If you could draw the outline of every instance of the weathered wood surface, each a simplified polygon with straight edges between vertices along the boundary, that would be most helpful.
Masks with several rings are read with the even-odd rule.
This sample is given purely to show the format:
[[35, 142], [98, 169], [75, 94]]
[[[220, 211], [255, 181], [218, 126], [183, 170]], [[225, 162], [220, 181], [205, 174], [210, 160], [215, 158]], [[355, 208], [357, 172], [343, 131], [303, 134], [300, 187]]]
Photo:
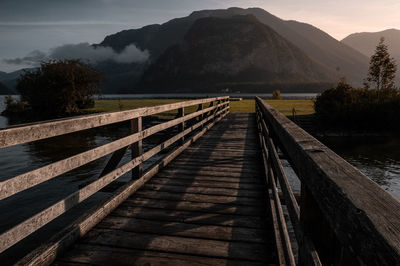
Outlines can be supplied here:
[[[113, 171], [123, 174], [122, 171], [128, 171], [135, 167], [137, 162], [141, 162], [154, 155], [177, 141], [183, 136], [187, 135], [195, 129], [201, 126], [201, 130], [193, 135], [183, 144], [170, 152], [159, 161], [146, 171], [146, 173], [138, 179], [132, 180], [116, 190], [111, 197], [104, 202], [99, 202], [99, 204], [86, 212], [77, 220], [73, 222], [70, 226], [61, 231], [44, 244], [40, 246], [17, 263], [17, 265], [46, 265], [54, 261], [56, 255], [63, 251], [79, 238], [84, 235], [89, 231], [105, 217], [130, 196], [146, 183], [151, 178], [188, 147], [207, 132], [215, 124], [225, 117], [229, 108], [227, 107], [189, 127], [182, 132], [169, 139], [153, 148], [142, 155], [121, 167]], [[10, 241], [15, 241], [15, 238], [2, 238], [2, 246], [7, 246]], [[24, 230], [32, 230], [25, 222], [20, 226], [24, 225], [28, 226]], [[206, 121], [212, 121], [205, 126], [204, 126]], [[126, 170], [121, 170], [123, 168]]]
[[[343, 159], [296, 125], [287, 118], [259, 98], [255, 100], [260, 104], [262, 113], [279, 144], [302, 182], [302, 186], [307, 190], [307, 197], [313, 201], [312, 208], [300, 209], [302, 224], [306, 235], [311, 237], [318, 252], [322, 254], [333, 254], [346, 257], [352, 256], [352, 263], [363, 265], [400, 265], [400, 201], [384, 190]], [[322, 250], [330, 236], [334, 234], [335, 250]], [[322, 264], [327, 263], [337, 265], [343, 264], [338, 256], [332, 262], [328, 256], [321, 258]], [[322, 228], [324, 221], [326, 221], [326, 227]], [[303, 220], [303, 215], [308, 218]], [[327, 232], [327, 226], [331, 231]]]
[[[101, 178], [81, 189], [71, 194], [64, 199], [56, 203], [35, 215], [5, 232], [0, 235], [0, 252], [2, 252], [8, 248], [56, 218], [70, 209], [74, 206], [80, 203], [113, 181], [120, 176], [140, 165], [144, 161], [153, 156], [165, 148], [169, 146], [186, 134], [190, 133], [192, 130], [201, 126], [208, 120], [212, 120], [214, 116], [211, 116], [184, 131], [179, 133], [168, 140], [160, 144], [138, 157], [136, 157], [131, 161], [101, 177]], [[181, 149], [190, 145], [190, 143], [181, 146]], [[212, 125], [210, 124], [207, 129]]]
[[[270, 132], [267, 126], [263, 115], [260, 111], [260, 106], [256, 106], [257, 114], [257, 120], [260, 132], [260, 140], [263, 151], [264, 158], [269, 157], [269, 169], [265, 170], [272, 172], [276, 177], [276, 182], [279, 182], [282, 197], [279, 197], [278, 203], [279, 201], [287, 207], [292, 226], [298, 243], [302, 249], [302, 258], [301, 258], [303, 265], [312, 266], [318, 266], [322, 265], [314, 245], [310, 240], [309, 237], [304, 235], [302, 228], [300, 225], [300, 209], [297, 200], [301, 201], [301, 199], [298, 195], [297, 199], [290, 186], [279, 157], [274, 143], [271, 137]], [[293, 265], [294, 263], [294, 254], [286, 254], [286, 257], [279, 256], [287, 260]], [[272, 187], [271, 190], [276, 192], [276, 187], [274, 178], [270, 178]], [[277, 244], [283, 248], [281, 253], [284, 253], [291, 249], [282, 247], [282, 242]], [[286, 238], [286, 244], [290, 243], [287, 234], [286, 236], [287, 230], [284, 230], [284, 238]], [[274, 204], [271, 205], [278, 206], [279, 204], [272, 203]], [[282, 218], [280, 222], [283, 222]]]
[[[103, 145], [99, 147], [89, 150], [67, 158], [42, 167], [0, 182], [0, 200], [39, 184], [64, 173], [77, 168], [88, 163], [104, 156], [110, 153], [121, 149], [128, 145], [141, 140], [153, 134], [180, 124], [188, 120], [215, 108], [217, 107], [215, 106], [170, 121], [153, 126], [142, 131]], [[139, 143], [134, 148], [132, 155], [139, 154]]]
[[[262, 164], [259, 147], [247, 150], [247, 144], [253, 144], [257, 139], [257, 131], [254, 114], [234, 114], [223, 120], [190, 148], [183, 152], [180, 156], [122, 204], [64, 254], [57, 258], [55, 265], [91, 264], [102, 265], [112, 264], [151, 265], [263, 265], [276, 263], [275, 239], [273, 234], [269, 208], [265, 195], [264, 176], [262, 168], [254, 166]], [[234, 136], [233, 148], [242, 148], [215, 152], [208, 147], [214, 143], [220, 142], [229, 148], [229, 139]], [[198, 153], [205, 160], [199, 160]]]
[[97, 114], [81, 116], [82, 117], [69, 118], [46, 121], [39, 123], [35, 123], [14, 127], [5, 128], [0, 130], [0, 148], [6, 147], [56, 136], [107, 125], [134, 119], [140, 117], [148, 116], [168, 111], [218, 100], [225, 100], [229, 98], [228, 96], [211, 98], [179, 102], [151, 107], [147, 107], [130, 110]]

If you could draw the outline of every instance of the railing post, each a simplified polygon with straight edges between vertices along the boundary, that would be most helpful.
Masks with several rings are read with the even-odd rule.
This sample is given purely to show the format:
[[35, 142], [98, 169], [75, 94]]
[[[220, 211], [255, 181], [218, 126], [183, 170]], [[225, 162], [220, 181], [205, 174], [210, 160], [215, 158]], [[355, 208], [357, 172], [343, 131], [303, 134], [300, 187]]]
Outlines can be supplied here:
[[[185, 127], [185, 122], [182, 122], [182, 123], [178, 125], [178, 131], [179, 133], [184, 131]], [[179, 108], [178, 111], [178, 117], [184, 117], [185, 115], [184, 108]], [[184, 141], [184, 137], [183, 136], [180, 140], [180, 145], [183, 145]]]
[[[221, 107], [217, 107], [215, 112], [219, 112], [221, 109]], [[217, 106], [223, 101], [220, 100], [218, 100], [216, 104]], [[223, 116], [223, 113], [220, 114], [213, 119], [217, 119], [217, 117]]]
[[[132, 159], [133, 159], [141, 155], [142, 155], [142, 140], [139, 140], [131, 145], [131, 155]], [[142, 130], [142, 117], [137, 117], [139, 118], [132, 119], [131, 122], [131, 132], [134, 133], [141, 132]], [[142, 173], [142, 164], [139, 164], [138, 166], [133, 169], [132, 170], [132, 179], [136, 179], [140, 177]]]
[[[198, 109], [198, 111], [200, 111], [204, 109], [204, 104], [199, 104]], [[199, 122], [203, 120], [205, 115], [203, 114], [199, 116]], [[204, 128], [204, 124], [200, 127], [203, 129]]]
[[304, 237], [307, 237], [311, 239], [315, 245], [318, 254], [323, 265], [360, 265], [357, 261], [339, 242], [333, 231], [313, 197], [311, 193], [303, 183], [301, 186], [300, 218], [300, 222], [304, 232], [303, 238], [300, 243], [299, 248], [299, 265], [309, 265], [307, 261], [307, 251], [305, 245], [305, 241]]

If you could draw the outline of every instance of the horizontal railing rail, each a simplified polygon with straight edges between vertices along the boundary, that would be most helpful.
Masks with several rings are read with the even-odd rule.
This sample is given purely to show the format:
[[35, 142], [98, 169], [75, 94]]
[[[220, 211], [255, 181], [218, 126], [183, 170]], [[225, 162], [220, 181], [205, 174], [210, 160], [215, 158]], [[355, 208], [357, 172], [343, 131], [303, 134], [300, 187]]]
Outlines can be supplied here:
[[[217, 97], [190, 101], [110, 113], [91, 115], [19, 126], [0, 130], [0, 148], [34, 141], [125, 121], [131, 120], [131, 134], [127, 136], [95, 148], [14, 177], [9, 178], [0, 182], [0, 201], [44, 182], [110, 154], [113, 154], [99, 178], [54, 204], [8, 230], [0, 235], [0, 253], [6, 250], [61, 215], [91, 196], [123, 175], [131, 171], [134, 179], [123, 186], [106, 202], [100, 204], [78, 221], [66, 232], [60, 233], [51, 241], [26, 257], [22, 263], [45, 264], [50, 263], [60, 251], [60, 247], [66, 247], [75, 239], [89, 230], [124, 200], [141, 186], [171, 160], [202, 135], [229, 112], [229, 97]], [[178, 126], [178, 131], [174, 136], [143, 153], [141, 146], [144, 139], [156, 133]], [[178, 116], [170, 121], [163, 122], [142, 130], [142, 118], [148, 116], [178, 109]], [[141, 171], [142, 163], [169, 147], [176, 142], [180, 145], [152, 166], [142, 176]], [[132, 148], [132, 160], [119, 167], [117, 167], [128, 148]], [[185, 115], [184, 108], [198, 105], [197, 110]], [[185, 135], [195, 134], [185, 141]], [[210, 104], [205, 109], [204, 104]], [[81, 230], [84, 224], [85, 230]]]
[[[400, 201], [387, 192], [343, 159], [265, 102], [257, 96], [256, 101], [256, 108], [261, 142], [267, 162], [269, 182], [272, 190], [277, 191], [275, 182], [278, 181], [284, 198], [299, 247], [299, 265], [351, 265], [400, 265]], [[301, 181], [301, 196], [299, 205], [291, 189], [277, 153], [278, 146]], [[290, 266], [288, 258], [290, 251], [285, 251], [284, 245], [289, 246], [282, 241], [282, 256]], [[281, 230], [284, 226], [284, 220], [280, 221]], [[275, 196], [275, 202], [279, 205], [279, 198]]]

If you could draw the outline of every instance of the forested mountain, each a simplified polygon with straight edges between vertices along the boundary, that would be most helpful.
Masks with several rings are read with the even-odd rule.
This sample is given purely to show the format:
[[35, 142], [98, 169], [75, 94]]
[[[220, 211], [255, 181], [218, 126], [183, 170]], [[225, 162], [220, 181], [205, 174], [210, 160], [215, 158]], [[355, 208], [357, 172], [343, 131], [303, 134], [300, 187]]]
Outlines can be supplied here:
[[287, 88], [294, 84], [308, 84], [334, 81], [336, 73], [309, 58], [304, 52], [281, 36], [272, 29], [258, 21], [254, 15], [244, 15], [221, 18], [213, 17], [202, 18], [195, 21], [180, 43], [167, 49], [153, 65], [145, 72], [140, 87], [140, 91], [181, 92], [221, 91], [227, 89], [235, 91], [250, 90], [254, 91], [255, 87], [267, 89], [277, 87]]

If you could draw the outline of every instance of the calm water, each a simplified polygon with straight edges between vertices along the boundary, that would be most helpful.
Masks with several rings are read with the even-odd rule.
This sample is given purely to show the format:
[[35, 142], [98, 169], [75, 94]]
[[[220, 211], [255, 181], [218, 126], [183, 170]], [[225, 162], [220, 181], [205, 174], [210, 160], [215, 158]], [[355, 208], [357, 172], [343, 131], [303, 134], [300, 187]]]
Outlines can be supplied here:
[[[142, 99], [165, 98], [203, 98], [223, 96], [229, 96], [235, 98], [253, 98], [257, 96], [264, 98], [272, 98], [272, 93], [224, 93], [209, 93], [205, 94], [195, 93], [182, 93], [178, 94], [111, 94], [99, 96], [96, 98], [101, 99]], [[317, 93], [281, 93], [281, 96], [285, 99], [314, 99], [317, 95]]]
[[400, 199], [400, 137], [330, 137], [322, 139], [322, 142], [374, 181], [386, 190], [396, 197]]
[[[104, 144], [129, 134], [128, 125], [122, 124], [107, 128], [101, 128], [70, 134], [36, 142], [0, 149], [0, 181], [43, 166]], [[400, 137], [363, 138], [357, 137], [332, 137], [321, 139], [325, 144], [393, 195], [400, 199]], [[96, 179], [110, 156], [106, 156], [87, 165], [62, 175], [28, 190], [6, 199], [0, 202], [0, 233], [23, 221], [42, 210]], [[103, 191], [98, 193], [71, 211], [66, 216], [62, 216], [41, 230], [39, 239], [34, 235], [25, 240], [20, 246], [17, 245], [8, 251], [10, 254], [2, 254], [8, 258], [16, 259], [18, 254], [23, 254], [36, 246], [37, 242], [47, 238], [77, 217], [86, 209], [91, 207], [99, 200], [110, 196], [109, 192]], [[146, 94], [139, 95], [106, 95], [107, 98], [121, 99], [138, 98], [154, 98], [154, 95]], [[158, 98], [191, 98], [200, 97], [201, 95], [187, 94], [183, 95], [157, 95]], [[316, 94], [294, 94], [290, 95], [282, 95], [286, 98], [298, 99], [313, 98]], [[163, 136], [159, 135], [155, 139], [144, 142], [144, 150], [148, 149]], [[290, 179], [295, 191], [299, 190], [299, 184], [294, 177]], [[0, 128], [7, 126], [7, 118], [0, 116]], [[0, 112], [5, 109], [4, 102], [5, 96], [0, 96]], [[131, 177], [127, 175], [120, 178], [119, 181], [124, 182]], [[129, 151], [122, 161], [127, 162], [130, 157]], [[289, 175], [293, 175], [292, 170], [285, 167]], [[251, 97], [252, 95], [239, 95], [242, 97]], [[260, 96], [271, 97], [270, 93]], [[146, 166], [158, 159], [154, 158]], [[218, 95], [208, 94], [209, 98]], [[237, 95], [230, 95], [234, 97], [240, 97]], [[4, 259], [0, 255], [0, 260]]]
[[[75, 133], [46, 140], [11, 147], [0, 150], [0, 181], [40, 167], [78, 153], [100, 146], [113, 140], [127, 135], [129, 131], [127, 125], [117, 125], [111, 128], [102, 128], [95, 130]], [[322, 139], [324, 143], [396, 197], [400, 199], [400, 138], [389, 138], [385, 137], [379, 138], [354, 138], [334, 137]], [[18, 212], [18, 217], [27, 217], [33, 212], [43, 208], [43, 204], [38, 203], [42, 198], [48, 204], [61, 199], [73, 191], [97, 178], [109, 157], [105, 157], [54, 179], [28, 191], [22, 199], [20, 195], [0, 202], [0, 211], [4, 211], [7, 205], [12, 204], [17, 207], [7, 211], [10, 216]], [[102, 97], [113, 98], [154, 98], [154, 95], [146, 94], [138, 95], [108, 95]], [[158, 98], [167, 97], [173, 98], [182, 97], [193, 98], [202, 96], [195, 94], [157, 95]], [[288, 95], [282, 94], [286, 98], [313, 98], [316, 94], [292, 94]], [[0, 231], [11, 223], [3, 214], [0, 218]], [[7, 119], [0, 115], [0, 128], [7, 125]], [[0, 113], [4, 108], [4, 96], [0, 96]], [[143, 143], [146, 150], [152, 146], [151, 141]], [[252, 97], [251, 93], [246, 95], [241, 94], [240, 97]], [[129, 160], [130, 154], [125, 155], [124, 161]], [[215, 94], [208, 94], [209, 97], [218, 96]], [[262, 97], [270, 97], [270, 94], [266, 94]], [[240, 96], [232, 94], [232, 98]], [[37, 202], [32, 205], [32, 201]]]

